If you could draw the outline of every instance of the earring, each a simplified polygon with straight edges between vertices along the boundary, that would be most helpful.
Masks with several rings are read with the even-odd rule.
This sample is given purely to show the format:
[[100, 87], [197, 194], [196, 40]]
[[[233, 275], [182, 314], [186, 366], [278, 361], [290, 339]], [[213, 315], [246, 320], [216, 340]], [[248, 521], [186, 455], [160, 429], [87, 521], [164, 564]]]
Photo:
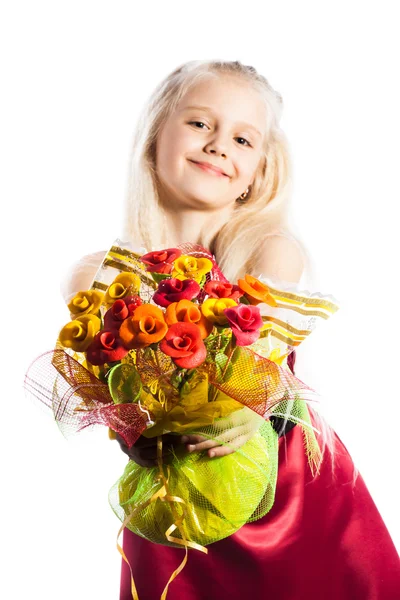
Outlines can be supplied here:
[[235, 200], [239, 203], [244, 203], [246, 202], [246, 198], [248, 194], [249, 190], [249, 188], [247, 188], [245, 192], [241, 195]]

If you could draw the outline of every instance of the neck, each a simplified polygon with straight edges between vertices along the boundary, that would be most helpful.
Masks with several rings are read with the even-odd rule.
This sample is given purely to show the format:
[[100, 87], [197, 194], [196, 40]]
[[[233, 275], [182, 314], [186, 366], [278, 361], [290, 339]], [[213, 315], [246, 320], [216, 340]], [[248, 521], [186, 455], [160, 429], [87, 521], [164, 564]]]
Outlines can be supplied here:
[[185, 242], [189, 242], [203, 245], [204, 235], [209, 239], [208, 235], [215, 233], [228, 221], [231, 214], [231, 207], [225, 207], [222, 209], [211, 211], [198, 211], [191, 209], [172, 210], [165, 206], [164, 210], [165, 216], [165, 227], [166, 243], [168, 247], [174, 247]]

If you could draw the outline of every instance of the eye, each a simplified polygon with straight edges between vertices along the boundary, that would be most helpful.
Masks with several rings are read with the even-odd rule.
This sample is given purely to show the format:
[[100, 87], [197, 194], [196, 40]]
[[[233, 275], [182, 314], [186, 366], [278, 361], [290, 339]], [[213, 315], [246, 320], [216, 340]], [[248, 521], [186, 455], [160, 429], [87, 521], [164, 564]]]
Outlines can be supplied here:
[[[240, 143], [240, 145], [249, 145], [247, 146], [251, 147], [251, 144], [245, 138], [241, 137], [234, 138], [238, 140], [242, 140], [246, 143], [244, 144]], [[200, 125], [206, 125], [202, 122], [198, 121], [192, 121], [187, 124], [195, 125], [199, 124]]]
[[191, 124], [199, 124], [204, 125], [204, 123], [202, 122], [196, 121], [192, 121], [188, 123]]
[[[238, 137], [234, 139], [243, 140], [244, 140], [248, 146], [252, 146], [251, 145], [246, 139], [241, 137]], [[244, 144], [239, 144], [242, 145], [246, 145]]]

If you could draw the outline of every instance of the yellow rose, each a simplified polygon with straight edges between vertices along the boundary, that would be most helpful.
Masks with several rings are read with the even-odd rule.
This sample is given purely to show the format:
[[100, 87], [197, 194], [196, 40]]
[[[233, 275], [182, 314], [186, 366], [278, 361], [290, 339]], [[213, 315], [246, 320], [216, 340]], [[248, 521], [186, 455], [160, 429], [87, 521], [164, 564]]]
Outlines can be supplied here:
[[173, 266], [172, 277], [182, 280], [187, 279], [192, 279], [199, 283], [205, 274], [210, 272], [213, 267], [212, 261], [206, 258], [197, 258], [193, 256], [186, 255], [182, 255], [174, 260]]
[[86, 314], [97, 314], [99, 310], [104, 297], [103, 293], [96, 290], [90, 290], [86, 291], [81, 291], [76, 294], [68, 304], [68, 308], [70, 312], [72, 317], [82, 316]]
[[69, 348], [77, 352], [84, 352], [92, 342], [95, 336], [101, 330], [101, 320], [97, 316], [90, 314], [86, 314], [78, 317], [64, 326], [59, 335], [59, 340], [64, 347]]
[[209, 298], [205, 300], [201, 306], [201, 310], [203, 314], [208, 320], [217, 325], [228, 325], [228, 320], [224, 314], [224, 310], [233, 306], [237, 306], [237, 302], [236, 302], [230, 298]]
[[138, 293], [141, 283], [140, 277], [133, 273], [120, 273], [114, 280], [107, 290], [104, 301], [108, 308], [118, 299]]

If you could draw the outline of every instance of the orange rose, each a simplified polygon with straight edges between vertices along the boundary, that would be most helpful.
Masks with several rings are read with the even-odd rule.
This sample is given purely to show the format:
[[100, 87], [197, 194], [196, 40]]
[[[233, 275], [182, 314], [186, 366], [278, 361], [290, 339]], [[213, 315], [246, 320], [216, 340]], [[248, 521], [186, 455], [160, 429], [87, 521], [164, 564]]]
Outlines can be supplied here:
[[244, 280], [239, 278], [238, 282], [239, 288], [240, 288], [251, 305], [256, 305], [260, 303], [264, 303], [268, 304], [272, 306], [278, 306], [275, 300], [271, 294], [270, 294], [268, 286], [263, 283], [256, 278], [250, 275], [246, 274]]
[[132, 316], [123, 321], [119, 330], [119, 336], [124, 345], [127, 349], [138, 349], [143, 348], [151, 344], [156, 343], [163, 339], [168, 329], [168, 327], [164, 319], [164, 315], [161, 309], [155, 306], [148, 304], [137, 306]]
[[198, 307], [192, 302], [186, 299], [183, 299], [178, 302], [174, 302], [167, 307], [165, 315], [165, 321], [169, 326], [179, 322], [188, 322], [196, 324], [199, 328], [201, 332], [201, 338], [204, 339], [210, 334], [213, 327], [213, 323], [206, 319]]

